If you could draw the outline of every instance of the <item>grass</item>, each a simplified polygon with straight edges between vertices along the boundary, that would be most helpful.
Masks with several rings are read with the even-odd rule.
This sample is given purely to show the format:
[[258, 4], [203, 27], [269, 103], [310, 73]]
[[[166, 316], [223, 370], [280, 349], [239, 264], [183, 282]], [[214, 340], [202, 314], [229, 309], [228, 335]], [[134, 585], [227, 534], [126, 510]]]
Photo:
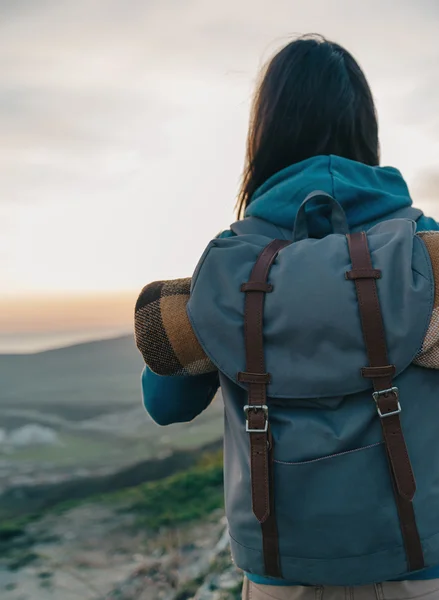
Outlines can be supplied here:
[[129, 511], [138, 514], [136, 525], [155, 531], [163, 527], [172, 527], [176, 525], [205, 517], [215, 510], [224, 507], [223, 486], [223, 465], [222, 452], [205, 455], [197, 466], [159, 481], [146, 483], [139, 486], [103, 496], [101, 500], [107, 503], [112, 502], [122, 503], [124, 512]]
[[35, 513], [12, 519], [0, 515], [0, 556], [8, 556], [13, 568], [19, 568], [36, 560], [37, 556], [31, 551], [34, 541], [28, 534], [27, 526], [30, 522], [39, 520], [49, 513], [60, 514], [85, 504], [105, 504], [121, 512], [134, 513], [135, 519], [133, 526], [137, 531], [140, 527], [154, 533], [163, 528], [171, 528], [194, 521], [205, 519], [214, 511], [224, 507], [223, 486], [223, 460], [222, 451], [203, 454], [195, 466], [160, 480], [146, 483], [122, 490], [59, 503], [49, 508], [43, 509]]
[[12, 519], [8, 519], [0, 522], [0, 544], [3, 542], [8, 542], [17, 537], [24, 534], [27, 525], [33, 520], [37, 518], [33, 515], [29, 515], [29, 516]]
[[[160, 480], [150, 482], [115, 492], [109, 492], [91, 497], [64, 502], [35, 514], [11, 520], [2, 520], [0, 514], [0, 557], [9, 570], [17, 571], [42, 559], [34, 550], [34, 543], [42, 541], [40, 532], [36, 534], [29, 530], [27, 525], [34, 520], [38, 520], [47, 514], [67, 511], [85, 504], [105, 504], [114, 510], [132, 513], [134, 517], [133, 528], [137, 531], [141, 528], [154, 535], [161, 529], [166, 536], [176, 527], [207, 519], [215, 510], [223, 508], [223, 456], [222, 451], [208, 452], [202, 453], [196, 465]], [[178, 593], [177, 600], [190, 600], [200, 586], [204, 575], [187, 583]], [[240, 593], [238, 589], [220, 598], [237, 599]], [[41, 584], [45, 587], [51, 587], [50, 579], [45, 578]], [[222, 565], [218, 563], [209, 567], [221, 569]]]
[[224, 507], [223, 480], [223, 451], [205, 453], [195, 466], [162, 479], [111, 492], [59, 502], [37, 513], [15, 518], [3, 519], [0, 513], [0, 541], [7, 541], [22, 534], [30, 521], [37, 520], [48, 513], [61, 514], [84, 504], [100, 504], [113, 505], [122, 512], [132, 512], [137, 515], [136, 526], [142, 526], [154, 532], [165, 526], [172, 527], [176, 525], [205, 517], [215, 510]]

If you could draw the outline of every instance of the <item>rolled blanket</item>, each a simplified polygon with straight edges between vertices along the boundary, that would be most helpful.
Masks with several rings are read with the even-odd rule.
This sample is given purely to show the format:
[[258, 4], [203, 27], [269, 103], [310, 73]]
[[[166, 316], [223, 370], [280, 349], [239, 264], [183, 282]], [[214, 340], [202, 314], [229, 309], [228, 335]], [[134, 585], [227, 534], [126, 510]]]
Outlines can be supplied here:
[[[190, 293], [191, 278], [166, 281], [160, 281], [149, 284], [142, 291], [138, 299], [135, 310], [135, 328], [136, 344], [149, 368], [159, 375], [197, 375], [215, 371], [216, 367], [205, 354], [195, 335], [187, 315], [186, 308]], [[434, 307], [430, 324], [421, 351], [413, 362], [417, 365], [428, 368], [439, 369], [439, 232], [422, 232], [418, 234], [425, 243], [431, 259], [435, 283]]]
[[159, 375], [197, 375], [215, 371], [216, 368], [203, 351], [194, 333], [186, 312], [186, 305], [189, 299], [191, 278], [166, 281], [157, 281], [146, 286], [142, 291], [137, 301], [135, 309], [135, 330], [136, 344], [149, 368]]
[[418, 235], [424, 242], [429, 253], [433, 271], [435, 287], [434, 302], [433, 310], [431, 320], [424, 341], [421, 351], [413, 363], [426, 368], [439, 369], [439, 231], [433, 231], [431, 232], [420, 232]]

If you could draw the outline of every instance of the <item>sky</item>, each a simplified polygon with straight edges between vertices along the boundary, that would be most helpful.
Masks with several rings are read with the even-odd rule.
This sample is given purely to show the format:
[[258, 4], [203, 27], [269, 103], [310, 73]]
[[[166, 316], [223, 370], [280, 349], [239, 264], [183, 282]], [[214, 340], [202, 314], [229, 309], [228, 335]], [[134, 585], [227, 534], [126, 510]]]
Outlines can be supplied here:
[[398, 167], [406, 177], [415, 203], [438, 219], [439, 159], [439, 2], [435, 0], [294, 0], [123, 0], [0, 0], [0, 352], [32, 350], [81, 339], [106, 336], [131, 329], [133, 305], [141, 288], [152, 280], [189, 276], [208, 240], [230, 224], [242, 170], [250, 101], [260, 67], [274, 52], [299, 33], [318, 32], [344, 45], [356, 56], [368, 76], [377, 104], [381, 129], [382, 163]]

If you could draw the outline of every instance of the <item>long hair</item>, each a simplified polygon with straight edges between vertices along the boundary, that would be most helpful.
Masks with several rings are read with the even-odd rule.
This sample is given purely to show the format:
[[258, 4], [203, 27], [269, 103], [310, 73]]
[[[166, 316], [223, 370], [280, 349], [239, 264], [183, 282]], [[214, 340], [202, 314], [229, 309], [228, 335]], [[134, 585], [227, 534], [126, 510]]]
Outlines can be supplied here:
[[362, 70], [351, 54], [341, 46], [316, 35], [307, 35], [294, 40], [277, 53], [265, 68], [254, 98], [249, 127], [244, 173], [236, 207], [238, 218], [243, 218], [245, 210], [255, 191], [270, 177], [284, 168], [314, 156], [333, 154], [370, 165], [379, 165], [379, 147], [377, 115], [370, 87]]

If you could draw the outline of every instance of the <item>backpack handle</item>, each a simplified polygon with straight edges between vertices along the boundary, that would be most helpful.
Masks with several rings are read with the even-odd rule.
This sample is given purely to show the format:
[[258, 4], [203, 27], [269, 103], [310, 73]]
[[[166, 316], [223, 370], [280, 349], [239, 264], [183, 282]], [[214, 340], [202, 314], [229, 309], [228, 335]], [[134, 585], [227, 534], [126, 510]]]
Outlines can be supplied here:
[[297, 213], [295, 221], [293, 236], [293, 242], [309, 238], [309, 234], [306, 210], [306, 205], [311, 201], [317, 198], [322, 199], [331, 206], [331, 220], [333, 233], [348, 234], [349, 232], [349, 228], [345, 212], [339, 202], [330, 195], [322, 191], [314, 191], [308, 195], [302, 203]]

